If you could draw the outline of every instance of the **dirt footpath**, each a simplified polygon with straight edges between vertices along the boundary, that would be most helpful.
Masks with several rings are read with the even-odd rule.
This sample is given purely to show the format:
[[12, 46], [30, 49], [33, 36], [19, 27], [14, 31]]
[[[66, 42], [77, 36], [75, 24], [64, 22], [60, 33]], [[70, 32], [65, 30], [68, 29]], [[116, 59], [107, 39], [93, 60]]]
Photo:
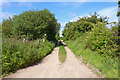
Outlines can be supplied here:
[[17, 71], [17, 72], [11, 75], [7, 76], [7, 78], [97, 78], [97, 76], [91, 72], [91, 71], [88, 67], [81, 63], [77, 59], [70, 49], [66, 46], [65, 47], [67, 53], [67, 57], [65, 62], [61, 64], [59, 60], [58, 54], [59, 52], [59, 47], [57, 47], [53, 50], [51, 54], [44, 58], [42, 62], [41, 62], [36, 65], [31, 66]]

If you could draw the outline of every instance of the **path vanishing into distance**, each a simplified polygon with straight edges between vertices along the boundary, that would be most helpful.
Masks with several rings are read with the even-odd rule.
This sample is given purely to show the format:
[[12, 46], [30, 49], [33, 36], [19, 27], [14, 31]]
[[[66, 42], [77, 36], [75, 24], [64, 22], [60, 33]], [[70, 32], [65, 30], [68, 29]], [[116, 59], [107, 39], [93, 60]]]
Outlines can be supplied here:
[[17, 72], [10, 75], [6, 76], [6, 78], [98, 78], [98, 76], [91, 71], [88, 67], [88, 66], [85, 65], [79, 61], [69, 48], [66, 45], [65, 47], [67, 54], [67, 55], [66, 59], [64, 63], [60, 63], [58, 53], [59, 55], [59, 46], [55, 47], [51, 54], [50, 54], [47, 56], [41, 61], [36, 64], [33, 65], [23, 69], [17, 71]]

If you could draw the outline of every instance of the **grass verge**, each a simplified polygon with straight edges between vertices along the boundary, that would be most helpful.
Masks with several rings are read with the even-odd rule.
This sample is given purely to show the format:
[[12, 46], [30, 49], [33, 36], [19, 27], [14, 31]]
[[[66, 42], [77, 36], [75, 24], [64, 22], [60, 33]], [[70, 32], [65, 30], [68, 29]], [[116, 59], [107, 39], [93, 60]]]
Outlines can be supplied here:
[[59, 59], [62, 64], [65, 60], [66, 58], [66, 51], [64, 47], [64, 46], [60, 40], [59, 45]]
[[90, 48], [84, 49], [84, 48], [86, 41], [85, 39], [87, 38], [88, 34], [86, 33], [84, 34], [79, 38], [73, 41], [67, 41], [65, 42], [69, 48], [73, 51], [76, 56], [79, 57], [81, 55], [83, 58], [84, 59], [91, 64], [96, 68], [97, 68], [104, 74], [106, 78], [118, 78], [118, 58], [108, 58], [101, 55], [96, 52], [93, 51], [89, 49]]

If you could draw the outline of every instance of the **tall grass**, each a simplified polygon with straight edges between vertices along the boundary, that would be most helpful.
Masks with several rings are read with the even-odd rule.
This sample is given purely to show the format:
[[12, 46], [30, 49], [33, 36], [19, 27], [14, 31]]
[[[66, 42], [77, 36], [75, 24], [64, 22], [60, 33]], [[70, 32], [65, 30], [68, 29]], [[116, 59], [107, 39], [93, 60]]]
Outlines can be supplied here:
[[65, 60], [66, 58], [66, 51], [61, 41], [59, 43], [59, 59], [62, 64]]
[[28, 41], [24, 43], [23, 42], [22, 40], [10, 39], [3, 39], [2, 48], [2, 65], [3, 63], [2, 68], [2, 75], [5, 76], [5, 75], [10, 73], [13, 72], [14, 72], [19, 69], [27, 66], [31, 64], [36, 61], [38, 61], [42, 59], [48, 54], [52, 51], [55, 46], [55, 44], [51, 42], [49, 42], [46, 40], [43, 44], [43, 42], [41, 39], [39, 43], [39, 40], [29, 41]]
[[79, 38], [74, 41], [66, 41], [66, 43], [71, 50], [73, 51], [76, 56], [80, 56], [80, 55], [88, 62], [93, 65], [94, 65], [94, 67], [98, 68], [105, 76], [107, 78], [118, 78], [118, 58], [113, 58], [105, 57], [99, 54], [98, 53], [98, 52], [93, 51], [88, 48], [86, 50], [85, 46], [86, 42], [86, 38], [88, 37], [88, 34], [86, 33], [84, 34]]

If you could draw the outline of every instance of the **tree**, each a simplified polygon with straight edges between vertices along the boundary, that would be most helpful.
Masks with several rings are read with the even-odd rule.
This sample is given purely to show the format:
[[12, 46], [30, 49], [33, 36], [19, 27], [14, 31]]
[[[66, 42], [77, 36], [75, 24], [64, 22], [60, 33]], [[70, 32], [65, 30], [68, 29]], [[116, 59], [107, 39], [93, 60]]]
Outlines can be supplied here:
[[8, 35], [5, 37], [11, 37], [12, 33], [12, 29], [13, 23], [12, 19], [9, 17], [9, 19], [5, 20], [3, 20], [2, 27], [3, 35]]
[[64, 36], [64, 40], [74, 40], [78, 37], [79, 37], [81, 33], [85, 33], [86, 32], [91, 31], [92, 28], [97, 27], [95, 25], [99, 22], [105, 23], [106, 25], [107, 21], [107, 17], [101, 18], [103, 17], [97, 17], [99, 16], [96, 12], [92, 15], [90, 16], [92, 17], [85, 17], [81, 18], [78, 20], [74, 22], [69, 22], [66, 24], [62, 34]]
[[7, 36], [8, 36], [12, 33], [13, 36], [19, 38], [17, 39], [24, 38], [28, 38], [30, 40], [39, 38], [43, 38], [44, 34], [46, 34], [46, 38], [49, 40], [51, 40], [55, 39], [56, 34], [59, 30], [60, 26], [61, 25], [57, 23], [57, 19], [56, 19], [54, 14], [50, 13], [50, 11], [46, 9], [39, 11], [32, 10], [28, 11], [26, 11], [23, 13], [17, 16], [16, 15], [12, 18], [6, 19], [8, 20], [3, 21], [3, 33]]

